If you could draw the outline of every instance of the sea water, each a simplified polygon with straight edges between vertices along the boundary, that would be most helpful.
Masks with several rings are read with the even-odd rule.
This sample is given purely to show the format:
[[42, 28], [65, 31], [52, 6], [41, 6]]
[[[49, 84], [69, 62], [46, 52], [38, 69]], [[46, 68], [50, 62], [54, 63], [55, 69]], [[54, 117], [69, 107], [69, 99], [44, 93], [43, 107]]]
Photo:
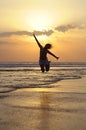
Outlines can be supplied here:
[[14, 89], [27, 88], [44, 88], [49, 87], [54, 83], [61, 81], [61, 80], [76, 79], [82, 78], [85, 74], [86, 76], [86, 63], [60, 63], [62, 62], [55, 63], [51, 63], [50, 71], [48, 72], [41, 73], [40, 68], [38, 64], [39, 63], [33, 63], [21, 62], [21, 63], [16, 62], [14, 63], [0, 63], [0, 93], [4, 93], [8, 91], [13, 91]]

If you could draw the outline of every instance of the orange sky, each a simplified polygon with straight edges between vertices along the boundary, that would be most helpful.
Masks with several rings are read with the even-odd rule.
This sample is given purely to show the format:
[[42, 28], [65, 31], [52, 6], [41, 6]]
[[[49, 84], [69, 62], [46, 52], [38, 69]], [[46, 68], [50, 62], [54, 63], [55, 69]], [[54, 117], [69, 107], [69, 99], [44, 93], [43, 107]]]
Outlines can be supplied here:
[[[35, 30], [35, 33], [41, 44], [44, 45], [47, 43], [51, 43], [54, 47], [50, 50], [55, 54], [60, 57], [59, 61], [65, 61], [69, 62], [73, 61], [77, 62], [86, 62], [86, 0], [61, 0], [63, 1], [55, 0], [42, 0], [18, 0], [13, 1], [9, 0], [2, 0], [4, 1], [0, 1], [0, 17], [1, 15], [0, 24], [0, 62], [13, 61], [20, 61], [18, 62], [25, 61], [38, 61], [39, 55], [39, 49], [36, 43], [34, 37], [33, 39], [32, 34]], [[56, 61], [53, 57], [49, 56], [50, 60], [52, 61]]]

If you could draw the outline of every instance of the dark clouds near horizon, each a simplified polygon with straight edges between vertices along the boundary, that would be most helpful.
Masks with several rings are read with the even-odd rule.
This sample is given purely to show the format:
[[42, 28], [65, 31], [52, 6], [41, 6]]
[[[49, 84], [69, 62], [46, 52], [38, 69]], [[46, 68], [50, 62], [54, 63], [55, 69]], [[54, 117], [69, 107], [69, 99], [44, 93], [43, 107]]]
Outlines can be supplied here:
[[66, 32], [73, 29], [86, 29], [86, 25], [85, 24], [83, 25], [84, 24], [80, 25], [72, 24], [68, 24], [66, 25], [62, 25], [55, 28], [55, 30], [59, 31], [60, 32]]
[[56, 27], [55, 30], [62, 32], [65, 32], [71, 29], [77, 28], [75, 27], [77, 26], [70, 24], [66, 25], [64, 25]]
[[34, 33], [37, 35], [47, 35], [48, 36], [52, 34], [53, 32], [53, 30], [49, 30], [47, 31], [36, 31], [32, 32], [26, 31], [22, 31], [8, 32], [4, 32], [0, 33], [0, 37], [9, 37], [13, 35], [21, 36], [24, 35], [28, 36], [32, 36], [33, 32]]
[[2, 32], [0, 33], [0, 37], [9, 37], [13, 35], [21, 36], [25, 35], [28, 36], [32, 36], [33, 32], [34, 33], [37, 35], [44, 35], [49, 36], [53, 34], [54, 32], [54, 30], [59, 32], [63, 32], [64, 33], [70, 30], [77, 29], [75, 28], [82, 29], [86, 29], [86, 25], [85, 24], [83, 25], [67, 24], [69, 25], [64, 25], [58, 26], [53, 29], [49, 30], [45, 31], [47, 30], [39, 31], [30, 32], [28, 31], [20, 31], [6, 32]]

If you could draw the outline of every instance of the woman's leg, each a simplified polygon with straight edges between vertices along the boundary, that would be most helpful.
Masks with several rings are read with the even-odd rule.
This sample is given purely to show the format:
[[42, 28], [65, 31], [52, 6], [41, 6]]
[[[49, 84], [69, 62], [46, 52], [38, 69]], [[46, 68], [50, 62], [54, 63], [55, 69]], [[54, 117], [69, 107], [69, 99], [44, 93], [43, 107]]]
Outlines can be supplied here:
[[43, 72], [45, 71], [44, 67], [44, 63], [43, 65], [40, 65], [42, 73]]
[[49, 62], [45, 65], [46, 71], [49, 71], [50, 67], [50, 62]]

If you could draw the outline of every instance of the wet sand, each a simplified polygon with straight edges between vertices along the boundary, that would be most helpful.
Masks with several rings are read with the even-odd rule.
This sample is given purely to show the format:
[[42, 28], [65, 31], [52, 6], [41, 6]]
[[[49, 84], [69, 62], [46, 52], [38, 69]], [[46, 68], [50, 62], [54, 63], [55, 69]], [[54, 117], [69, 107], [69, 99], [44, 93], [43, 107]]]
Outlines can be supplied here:
[[14, 91], [0, 92], [0, 130], [86, 130], [86, 77], [84, 77], [80, 79], [71, 80], [67, 80], [61, 81], [51, 85], [52, 86], [44, 86], [44, 88], [29, 88], [15, 89]]

